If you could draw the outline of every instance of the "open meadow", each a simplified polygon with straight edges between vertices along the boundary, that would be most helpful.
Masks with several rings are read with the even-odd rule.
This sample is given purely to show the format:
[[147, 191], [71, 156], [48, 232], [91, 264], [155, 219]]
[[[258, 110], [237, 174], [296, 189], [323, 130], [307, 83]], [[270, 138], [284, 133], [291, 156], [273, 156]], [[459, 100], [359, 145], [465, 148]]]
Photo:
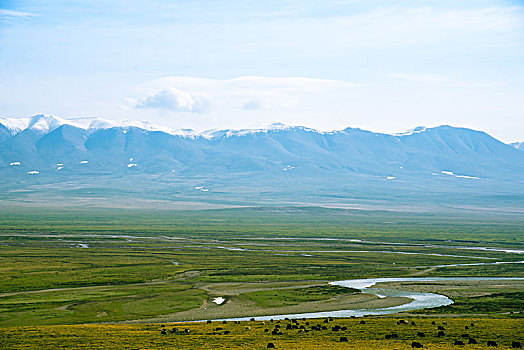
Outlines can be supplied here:
[[[492, 338], [502, 348], [510, 346], [512, 341], [522, 341], [524, 277], [523, 250], [524, 223], [519, 217], [475, 216], [438, 216], [299, 207], [268, 207], [170, 212], [155, 212], [110, 209], [55, 211], [51, 209], [3, 209], [0, 216], [0, 345], [7, 349], [38, 348], [79, 348], [172, 349], [263, 348], [270, 342], [285, 349], [322, 348], [408, 348], [413, 341], [420, 341], [426, 348], [445, 349], [465, 333], [476, 339], [479, 345], [469, 344], [469, 348], [484, 348]], [[400, 277], [519, 277], [513, 280], [470, 280], [399, 282], [378, 283], [375, 288], [443, 294], [455, 301], [451, 305], [409, 312], [405, 315], [417, 325], [396, 325], [399, 316], [365, 318], [366, 324], [359, 324], [361, 318], [334, 319], [325, 331], [310, 330], [312, 325], [323, 324], [323, 319], [309, 319], [307, 328], [287, 331], [277, 336], [271, 334], [277, 321], [256, 321], [199, 323], [171, 323], [198, 320], [216, 320], [356, 309], [375, 310], [406, 304], [410, 299], [400, 296], [383, 297], [353, 289], [327, 284], [334, 281], [367, 278]], [[448, 322], [446, 337], [438, 337], [435, 322]], [[167, 328], [189, 329], [189, 334], [178, 332], [161, 335], [162, 323]], [[331, 331], [335, 324], [347, 327], [346, 331]], [[398, 338], [386, 340], [384, 335], [397, 332]], [[467, 331], [463, 328], [472, 322], [477, 326]], [[344, 335], [350, 342], [339, 342]], [[287, 320], [278, 323], [286, 328]]]

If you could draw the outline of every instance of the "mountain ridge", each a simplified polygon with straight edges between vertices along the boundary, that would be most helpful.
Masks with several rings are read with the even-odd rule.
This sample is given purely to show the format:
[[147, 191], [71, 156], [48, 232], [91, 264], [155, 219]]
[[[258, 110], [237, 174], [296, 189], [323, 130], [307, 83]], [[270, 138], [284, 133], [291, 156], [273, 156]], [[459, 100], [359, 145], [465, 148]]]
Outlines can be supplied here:
[[473, 198], [486, 195], [512, 201], [524, 199], [524, 152], [502, 142], [481, 131], [444, 125], [432, 128], [418, 127], [399, 134], [384, 134], [353, 128], [324, 132], [305, 127], [273, 124], [264, 129], [217, 130], [201, 133], [187, 131], [170, 133], [149, 123], [125, 122], [106, 123], [98, 118], [82, 124], [50, 116], [36, 116], [25, 121], [3, 124], [4, 119], [0, 120], [0, 197], [2, 193], [9, 198], [18, 198], [27, 192], [36, 194], [53, 187], [58, 193], [68, 188], [67, 195], [82, 193], [83, 188], [105, 188], [100, 197], [112, 193], [132, 193], [139, 197], [196, 198], [195, 191], [209, 200], [223, 200], [256, 203], [260, 201], [293, 201], [322, 203], [326, 201], [371, 200], [422, 200], [441, 201], [448, 195], [452, 201], [459, 201], [467, 195]]

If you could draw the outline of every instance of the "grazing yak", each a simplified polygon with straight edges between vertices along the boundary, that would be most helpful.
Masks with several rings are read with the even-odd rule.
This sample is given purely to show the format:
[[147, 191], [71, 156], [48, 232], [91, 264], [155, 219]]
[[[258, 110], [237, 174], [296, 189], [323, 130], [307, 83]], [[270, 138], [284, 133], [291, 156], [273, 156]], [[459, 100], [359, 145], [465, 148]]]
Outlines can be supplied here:
[[421, 343], [413, 341], [411, 344], [411, 347], [414, 348], [423, 348], [423, 345]]
[[348, 341], [347, 337], [340, 337], [340, 342], [348, 342]]
[[512, 348], [522, 348], [522, 347], [521, 343], [517, 341], [513, 341], [512, 344]]
[[441, 337], [445, 336], [445, 332], [443, 331], [438, 331], [437, 336], [437, 337]]
[[468, 340], [468, 344], [477, 344], [477, 342], [475, 338], [471, 338]]
[[268, 343], [266, 347], [267, 348], [275, 348], [275, 345], [272, 343]]
[[487, 346], [497, 347], [498, 346], [496, 342], [497, 341], [489, 340], [491, 341], [487, 341]]
[[458, 345], [462, 346], [465, 345], [463, 341], [457, 340], [455, 340], [454, 345]]

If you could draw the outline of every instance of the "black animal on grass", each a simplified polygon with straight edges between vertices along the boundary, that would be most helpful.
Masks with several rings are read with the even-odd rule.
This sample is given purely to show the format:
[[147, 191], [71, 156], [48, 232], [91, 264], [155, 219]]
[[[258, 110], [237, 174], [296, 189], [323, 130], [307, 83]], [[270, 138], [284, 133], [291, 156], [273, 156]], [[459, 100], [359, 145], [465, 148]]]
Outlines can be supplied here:
[[415, 325], [417, 324], [413, 321], [411, 321], [411, 325]]
[[361, 319], [360, 324], [366, 324], [366, 323], [363, 319], [362, 321]]
[[404, 324], [409, 324], [404, 320], [399, 320], [398, 322], [397, 320], [397, 325]]
[[467, 330], [470, 328], [467, 326], [464, 327], [466, 331]]
[[512, 344], [512, 348], [522, 348], [522, 347], [521, 343], [517, 341], [513, 341]]
[[436, 325], [436, 322], [434, 321], [433, 320], [431, 324], [433, 325]]
[[175, 327], [174, 326], [170, 332], [173, 333], [179, 332], [177, 331], [179, 330]]
[[463, 341], [457, 340], [455, 340], [454, 345], [458, 345], [462, 346], [465, 345]]
[[423, 348], [423, 345], [421, 343], [413, 341], [411, 344], [411, 347], [414, 348]]
[[487, 342], [487, 346], [497, 347], [498, 346], [496, 342], [497, 341], [490, 340], [488, 341]]
[[340, 337], [340, 342], [348, 342], [348, 341], [347, 337]]
[[422, 332], [418, 332], [417, 335], [419, 337], [425, 337], [425, 334]]
[[437, 337], [441, 337], [445, 336], [445, 335], [444, 331], [438, 331], [437, 336]]
[[385, 339], [391, 339], [398, 338], [398, 334], [394, 333], [392, 334], [387, 334], [385, 335]]
[[207, 323], [210, 324], [213, 322], [211, 320], [207, 320]]
[[160, 333], [163, 335], [167, 334], [165, 330], [166, 329], [162, 329]]
[[274, 344], [270, 342], [270, 343], [267, 344], [266, 348], [275, 348], [275, 345]]
[[477, 344], [477, 342], [475, 338], [471, 338], [468, 340], [468, 344]]

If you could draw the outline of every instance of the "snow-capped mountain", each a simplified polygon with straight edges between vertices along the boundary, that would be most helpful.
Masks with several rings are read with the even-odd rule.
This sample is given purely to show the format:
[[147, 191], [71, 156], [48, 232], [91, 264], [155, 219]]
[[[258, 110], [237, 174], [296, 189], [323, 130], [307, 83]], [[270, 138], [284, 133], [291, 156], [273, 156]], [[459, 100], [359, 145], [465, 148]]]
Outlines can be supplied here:
[[43, 133], [50, 132], [63, 125], [71, 126], [91, 132], [103, 129], [108, 129], [117, 127], [124, 128], [134, 127], [149, 131], [159, 131], [174, 135], [178, 135], [190, 137], [199, 135], [195, 131], [188, 129], [184, 129], [176, 130], [158, 125], [145, 121], [136, 121], [130, 120], [116, 121], [93, 117], [69, 119], [64, 119], [51, 115], [37, 115], [27, 118], [0, 118], [0, 126], [4, 126], [12, 136], [28, 129], [36, 132]]
[[497, 140], [483, 132], [448, 126], [429, 128], [419, 127], [399, 134], [384, 134], [351, 128], [337, 131], [323, 132], [304, 127], [273, 124], [266, 128], [241, 130], [212, 130], [200, 133], [190, 130], [174, 130], [142, 122], [117, 122], [94, 118], [67, 120], [47, 115], [39, 115], [30, 118], [18, 119], [0, 119], [0, 186], [7, 188], [20, 183], [88, 182], [103, 179], [113, 179], [108, 186], [119, 186], [130, 179], [154, 178], [158, 188], [167, 188], [177, 181], [210, 181], [232, 191], [270, 191], [277, 187], [290, 194], [304, 192], [333, 196], [352, 188], [353, 194], [366, 188], [366, 193], [382, 196], [393, 188], [406, 194], [423, 193], [432, 185], [437, 194], [440, 190], [459, 191], [469, 189], [481, 191], [492, 189], [496, 195], [501, 191], [524, 192], [524, 152]]
[[509, 144], [512, 146], [516, 148], [516, 149], [523, 150], [524, 152], [524, 141], [520, 142], [516, 142]]

